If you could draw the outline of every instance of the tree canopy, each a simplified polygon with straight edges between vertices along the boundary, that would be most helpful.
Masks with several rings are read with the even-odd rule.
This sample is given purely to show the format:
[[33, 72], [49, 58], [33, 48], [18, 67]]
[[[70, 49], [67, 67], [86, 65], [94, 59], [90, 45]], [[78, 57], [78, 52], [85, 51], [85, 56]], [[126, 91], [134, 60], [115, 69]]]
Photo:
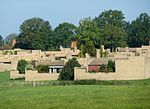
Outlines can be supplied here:
[[95, 22], [89, 17], [90, 18], [85, 18], [81, 20], [80, 19], [79, 26], [77, 28], [77, 33], [76, 37], [79, 39], [80, 43], [81, 44], [85, 44], [87, 39], [91, 40], [96, 48], [96, 46], [99, 46], [99, 29], [96, 23], [97, 22]]
[[125, 22], [124, 20], [125, 18], [122, 12], [117, 10], [110, 10], [102, 12], [99, 16], [94, 19], [94, 20], [97, 24], [99, 28], [101, 35], [100, 34], [101, 38], [101, 43], [105, 45], [106, 47], [111, 49], [111, 50], [115, 49], [115, 48], [120, 46], [123, 47], [127, 46], [126, 41], [126, 34], [124, 28], [124, 22]]
[[118, 47], [127, 47], [125, 46], [134, 47], [139, 47], [142, 45], [148, 45], [150, 40], [150, 16], [146, 13], [141, 13], [141, 15], [134, 20], [130, 22], [126, 21], [124, 15], [122, 11], [116, 10], [106, 10], [99, 14], [99, 15], [92, 19], [91, 17], [81, 19], [79, 22], [79, 26], [76, 26], [73, 24], [66, 22], [60, 24], [53, 30], [49, 22], [37, 17], [26, 20], [20, 25], [20, 33], [18, 37], [17, 38], [17, 42], [16, 47], [18, 47], [24, 49], [31, 49], [50, 50], [59, 49], [60, 46], [66, 47], [70, 47], [71, 41], [73, 40], [77, 40], [78, 42], [78, 47], [81, 51], [80, 56], [83, 57], [85, 56], [85, 53], [89, 53], [91, 56], [95, 56], [95, 51], [101, 47], [101, 45], [105, 45], [105, 48], [110, 48], [112, 52], [113, 51]]
[[64, 47], [70, 47], [71, 40], [73, 40], [75, 34], [76, 26], [72, 24], [65, 22], [63, 23], [58, 25], [54, 30], [55, 36], [54, 35], [54, 39], [53, 43], [54, 41], [53, 45], [54, 47], [59, 48], [60, 45]]
[[21, 24], [20, 28], [20, 32], [21, 32], [17, 39], [17, 43], [16, 47], [18, 47], [24, 49], [34, 49], [47, 50], [51, 47], [50, 43], [52, 39], [51, 38], [51, 37], [53, 33], [50, 25], [48, 21], [44, 21], [43, 19], [39, 18], [34, 18], [26, 20]]
[[141, 13], [139, 17], [135, 20], [130, 23], [132, 24], [128, 24], [128, 30], [126, 31], [128, 35], [127, 40], [128, 45], [131, 47], [140, 47], [142, 45], [148, 45], [150, 40], [150, 16], [147, 16], [149, 15], [145, 13]]

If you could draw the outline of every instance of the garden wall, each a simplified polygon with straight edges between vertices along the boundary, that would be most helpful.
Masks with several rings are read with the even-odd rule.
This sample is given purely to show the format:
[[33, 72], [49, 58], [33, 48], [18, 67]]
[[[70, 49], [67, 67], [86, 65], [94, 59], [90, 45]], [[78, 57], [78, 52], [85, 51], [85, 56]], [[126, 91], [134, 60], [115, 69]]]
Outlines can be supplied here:
[[17, 68], [17, 60], [14, 58], [7, 60], [6, 58], [6, 61], [4, 60], [5, 61], [1, 60], [0, 65], [0, 72], [9, 71], [18, 69]]
[[59, 78], [59, 74], [57, 73], [37, 73], [39, 72], [35, 70], [35, 71], [30, 70], [26, 70], [25, 74], [19, 74], [19, 71], [10, 71], [10, 79], [25, 78], [25, 81], [37, 81], [52, 80], [57, 80]]
[[59, 74], [57, 73], [38, 73], [38, 71], [27, 70], [25, 76], [25, 81], [37, 81], [50, 80], [57, 80], [59, 78]]
[[10, 71], [10, 79], [25, 78], [25, 74], [19, 74], [19, 71]]
[[[141, 79], [150, 78], [150, 70], [148, 66], [150, 65], [150, 61], [149, 61], [144, 57], [136, 56], [138, 57], [130, 57], [127, 59], [120, 59], [119, 61], [119, 59], [115, 61], [116, 65], [116, 72], [112, 73], [88, 73], [87, 74], [86, 69], [82, 68], [75, 68], [74, 72], [75, 72], [74, 80], [90, 79], [103, 80], [130, 80]], [[145, 63], [147, 62], [148, 64]], [[147, 71], [146, 69], [147, 67]], [[149, 70], [149, 74], [148, 72]]]

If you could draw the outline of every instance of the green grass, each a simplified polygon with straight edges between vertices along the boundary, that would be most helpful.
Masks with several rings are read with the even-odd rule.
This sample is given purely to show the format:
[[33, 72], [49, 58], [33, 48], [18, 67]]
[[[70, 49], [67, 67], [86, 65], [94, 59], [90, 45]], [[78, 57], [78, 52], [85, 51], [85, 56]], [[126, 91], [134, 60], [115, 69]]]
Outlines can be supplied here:
[[9, 81], [9, 72], [0, 72], [0, 83], [4, 82]]
[[[9, 80], [9, 73], [3, 73], [5, 72], [1, 73], [0, 74], [0, 84], [4, 84], [0, 87], [0, 109], [150, 109], [150, 79], [145, 80], [123, 81], [110, 81], [107, 83], [114, 83], [112, 84], [118, 83], [116, 84], [121, 83], [121, 85], [79, 85], [57, 86], [42, 86], [32, 87], [32, 85], [30, 85], [22, 86], [21, 84], [17, 85], [18, 83], [23, 82], [24, 84], [24, 81], [13, 80]], [[122, 85], [123, 82], [128, 83], [128, 85]], [[54, 81], [52, 82], [56, 83], [59, 81]], [[10, 83], [14, 83], [11, 86]]]
[[150, 86], [111, 86], [107, 85], [105, 86], [101, 85], [91, 86], [86, 85], [82, 86], [78, 86], [50, 86], [38, 87], [8, 88], [0, 88], [0, 108], [3, 109], [150, 109]]

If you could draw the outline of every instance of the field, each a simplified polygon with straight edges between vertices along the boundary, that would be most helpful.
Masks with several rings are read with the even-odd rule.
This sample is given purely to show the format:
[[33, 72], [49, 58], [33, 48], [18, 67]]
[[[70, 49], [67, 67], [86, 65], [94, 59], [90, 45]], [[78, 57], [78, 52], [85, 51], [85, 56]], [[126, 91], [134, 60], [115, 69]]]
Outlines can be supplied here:
[[0, 72], [0, 83], [9, 81], [9, 72]]
[[[57, 86], [41, 86], [33, 87], [31, 86], [19, 87], [13, 86], [15, 87], [0, 87], [0, 109], [150, 109], [150, 80], [142, 80], [138, 81], [133, 81], [133, 84], [129, 85], [79, 85]], [[8, 81], [13, 82], [8, 79], [8, 73], [4, 74], [5, 73], [0, 73], [0, 84], [5, 82]], [[2, 78], [2, 74], [3, 76], [3, 81]]]

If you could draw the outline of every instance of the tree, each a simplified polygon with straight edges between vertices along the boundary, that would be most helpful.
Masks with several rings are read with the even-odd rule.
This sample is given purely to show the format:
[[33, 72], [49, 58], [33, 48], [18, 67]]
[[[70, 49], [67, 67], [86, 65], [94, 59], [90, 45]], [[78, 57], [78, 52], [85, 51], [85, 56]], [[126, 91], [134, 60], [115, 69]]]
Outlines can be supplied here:
[[85, 44], [82, 44], [80, 47], [80, 57], [83, 58], [85, 57], [85, 53], [88, 53], [90, 56], [95, 57], [96, 55], [96, 48], [94, 46], [93, 42], [91, 40], [87, 39], [86, 40]]
[[119, 28], [112, 25], [109, 25], [105, 26], [104, 30], [106, 30], [102, 33], [104, 33], [105, 38], [104, 38], [106, 47], [111, 49], [111, 51], [116, 51], [114, 50], [118, 47], [126, 47], [127, 46], [126, 39], [126, 34], [124, 29], [123, 28]]
[[0, 34], [0, 46], [4, 45], [3, 44], [3, 38]]
[[76, 36], [79, 41], [81, 45], [79, 45], [81, 51], [80, 54], [81, 57], [85, 57], [85, 53], [91, 54], [89, 55], [92, 56], [96, 56], [96, 51], [95, 46], [96, 48], [99, 47], [100, 38], [99, 35], [99, 29], [96, 23], [89, 17], [90, 18], [85, 18], [81, 20], [80, 19], [79, 25], [76, 32], [77, 32]]
[[115, 48], [119, 46], [123, 47], [127, 46], [126, 41], [126, 34], [124, 28], [124, 18], [125, 18], [122, 12], [117, 10], [109, 10], [107, 11], [102, 12], [99, 16], [94, 19], [94, 20], [98, 26], [102, 35], [101, 34], [102, 42], [100, 42], [106, 46], [106, 48], [110, 48], [113, 52]]
[[76, 32], [77, 32], [77, 35], [76, 36], [81, 44], [85, 44], [86, 40], [89, 39], [93, 42], [94, 46], [94, 47], [98, 48], [99, 46], [100, 39], [99, 32], [100, 34], [99, 29], [96, 23], [89, 17], [87, 18], [83, 18], [85, 19], [80, 20], [79, 25]]
[[58, 25], [60, 26], [57, 26], [54, 30], [55, 34], [54, 41], [54, 46], [57, 48], [59, 48], [60, 45], [64, 47], [70, 47], [71, 41], [74, 37], [76, 28], [76, 26], [72, 24], [65, 22], [61, 24]]
[[60, 74], [60, 78], [59, 76], [60, 80], [74, 80], [74, 67], [80, 67], [80, 65], [76, 59], [77, 58], [71, 58], [73, 59], [69, 59], [69, 60], [64, 67]]
[[86, 54], [85, 47], [83, 44], [80, 46], [80, 57], [83, 58], [85, 57], [85, 52]]
[[139, 47], [143, 45], [148, 45], [150, 40], [150, 16], [146, 13], [141, 13], [139, 17], [137, 17], [137, 19], [131, 22], [131, 24], [127, 27], [131, 30], [129, 32], [129, 30], [127, 31], [128, 35], [127, 40], [129, 46], [132, 47]]
[[34, 49], [47, 50], [52, 47], [51, 43], [53, 34], [51, 27], [48, 21], [44, 21], [43, 19], [39, 18], [34, 18], [26, 20], [21, 24], [20, 28], [20, 32], [21, 32], [18, 37], [17, 40], [16, 48], [17, 47], [24, 49]]
[[17, 70], [18, 70], [20, 74], [25, 74], [25, 70], [26, 66], [28, 63], [26, 60], [22, 59], [18, 61]]
[[85, 48], [84, 46], [84, 52], [90, 54], [90, 56], [91, 56], [95, 57], [96, 55], [96, 50], [92, 41], [88, 39], [87, 38], [85, 45], [84, 44]]

